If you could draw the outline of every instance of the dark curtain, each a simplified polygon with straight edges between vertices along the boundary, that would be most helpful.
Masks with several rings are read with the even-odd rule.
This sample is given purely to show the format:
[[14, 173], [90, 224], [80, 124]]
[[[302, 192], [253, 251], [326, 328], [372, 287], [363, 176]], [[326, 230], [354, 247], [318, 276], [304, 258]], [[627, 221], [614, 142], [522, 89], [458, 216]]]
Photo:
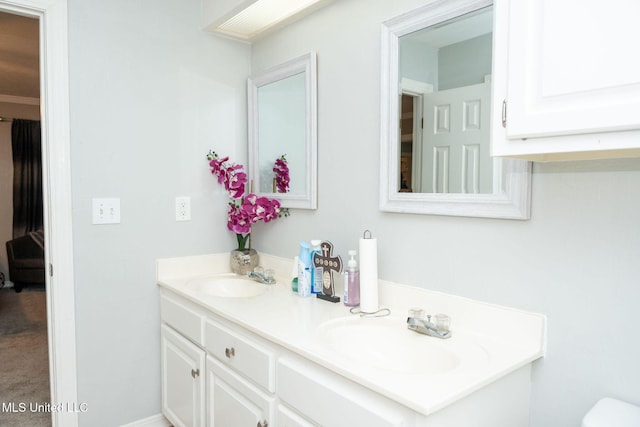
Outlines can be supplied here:
[[41, 128], [40, 121], [14, 119], [12, 125], [12, 152], [14, 171], [13, 198], [13, 238], [25, 235], [29, 232], [38, 230], [43, 228], [43, 211], [41, 143]]

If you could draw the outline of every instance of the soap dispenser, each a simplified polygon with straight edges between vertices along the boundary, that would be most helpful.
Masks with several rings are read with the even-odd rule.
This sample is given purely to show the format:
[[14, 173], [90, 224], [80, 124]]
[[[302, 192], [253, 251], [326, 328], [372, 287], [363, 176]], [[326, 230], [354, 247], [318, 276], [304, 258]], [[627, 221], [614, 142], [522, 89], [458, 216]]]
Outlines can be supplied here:
[[356, 259], [356, 250], [349, 250], [348, 252], [349, 258], [347, 268], [344, 273], [344, 305], [351, 307], [358, 306], [360, 303], [360, 275]]

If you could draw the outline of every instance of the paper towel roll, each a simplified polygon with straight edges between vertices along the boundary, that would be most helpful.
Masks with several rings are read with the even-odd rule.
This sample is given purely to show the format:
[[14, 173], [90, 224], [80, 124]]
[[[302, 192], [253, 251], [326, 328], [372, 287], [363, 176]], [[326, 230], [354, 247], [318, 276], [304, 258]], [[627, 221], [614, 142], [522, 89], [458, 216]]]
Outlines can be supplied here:
[[[378, 279], [377, 256], [377, 239], [370, 237], [371, 233], [365, 230], [365, 238], [361, 238], [359, 242], [360, 270], [360, 307], [362, 312], [367, 313], [373, 313], [379, 310], [378, 295]], [[367, 233], [370, 236], [367, 238]]]

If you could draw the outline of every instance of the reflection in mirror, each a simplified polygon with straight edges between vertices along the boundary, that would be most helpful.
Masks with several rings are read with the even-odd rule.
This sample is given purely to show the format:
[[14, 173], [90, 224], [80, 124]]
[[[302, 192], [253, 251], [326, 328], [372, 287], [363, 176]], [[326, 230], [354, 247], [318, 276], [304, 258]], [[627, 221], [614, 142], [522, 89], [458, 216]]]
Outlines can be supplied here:
[[382, 35], [381, 158], [381, 183], [380, 206], [384, 211], [448, 215], [526, 219], [529, 215], [530, 185], [530, 163], [517, 160], [490, 159], [490, 136], [489, 129], [493, 106], [491, 101], [492, 35], [493, 8], [491, 0], [450, 0], [446, 2], [434, 2], [385, 22]]
[[[259, 183], [258, 191], [262, 193], [288, 193], [294, 195], [302, 195], [305, 191], [305, 134], [306, 130], [305, 121], [306, 116], [305, 103], [305, 73], [299, 73], [259, 87], [258, 92], [258, 140], [261, 148], [257, 152]], [[286, 159], [290, 181], [288, 187], [279, 189], [276, 183], [276, 177], [273, 170], [276, 160], [284, 155]]]
[[248, 85], [249, 133], [249, 169], [254, 193], [261, 195], [278, 198], [283, 207], [315, 209], [317, 204], [316, 199], [317, 175], [316, 60], [314, 52], [280, 65], [249, 79]]
[[399, 81], [401, 93], [400, 110], [400, 168], [399, 191], [408, 192], [443, 193], [492, 193], [492, 164], [489, 154], [489, 119], [490, 113], [492, 42], [492, 7], [489, 6], [400, 37], [399, 44]]

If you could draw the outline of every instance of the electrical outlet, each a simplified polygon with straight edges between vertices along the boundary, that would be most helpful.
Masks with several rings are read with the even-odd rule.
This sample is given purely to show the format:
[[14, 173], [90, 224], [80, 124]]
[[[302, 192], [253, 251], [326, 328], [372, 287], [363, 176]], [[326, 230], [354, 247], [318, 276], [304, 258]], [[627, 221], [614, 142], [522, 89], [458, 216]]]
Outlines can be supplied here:
[[94, 198], [92, 201], [92, 224], [113, 224], [120, 223], [120, 198]]
[[191, 221], [191, 210], [190, 197], [186, 196], [181, 197], [176, 197], [175, 201], [176, 217], [176, 221]]

